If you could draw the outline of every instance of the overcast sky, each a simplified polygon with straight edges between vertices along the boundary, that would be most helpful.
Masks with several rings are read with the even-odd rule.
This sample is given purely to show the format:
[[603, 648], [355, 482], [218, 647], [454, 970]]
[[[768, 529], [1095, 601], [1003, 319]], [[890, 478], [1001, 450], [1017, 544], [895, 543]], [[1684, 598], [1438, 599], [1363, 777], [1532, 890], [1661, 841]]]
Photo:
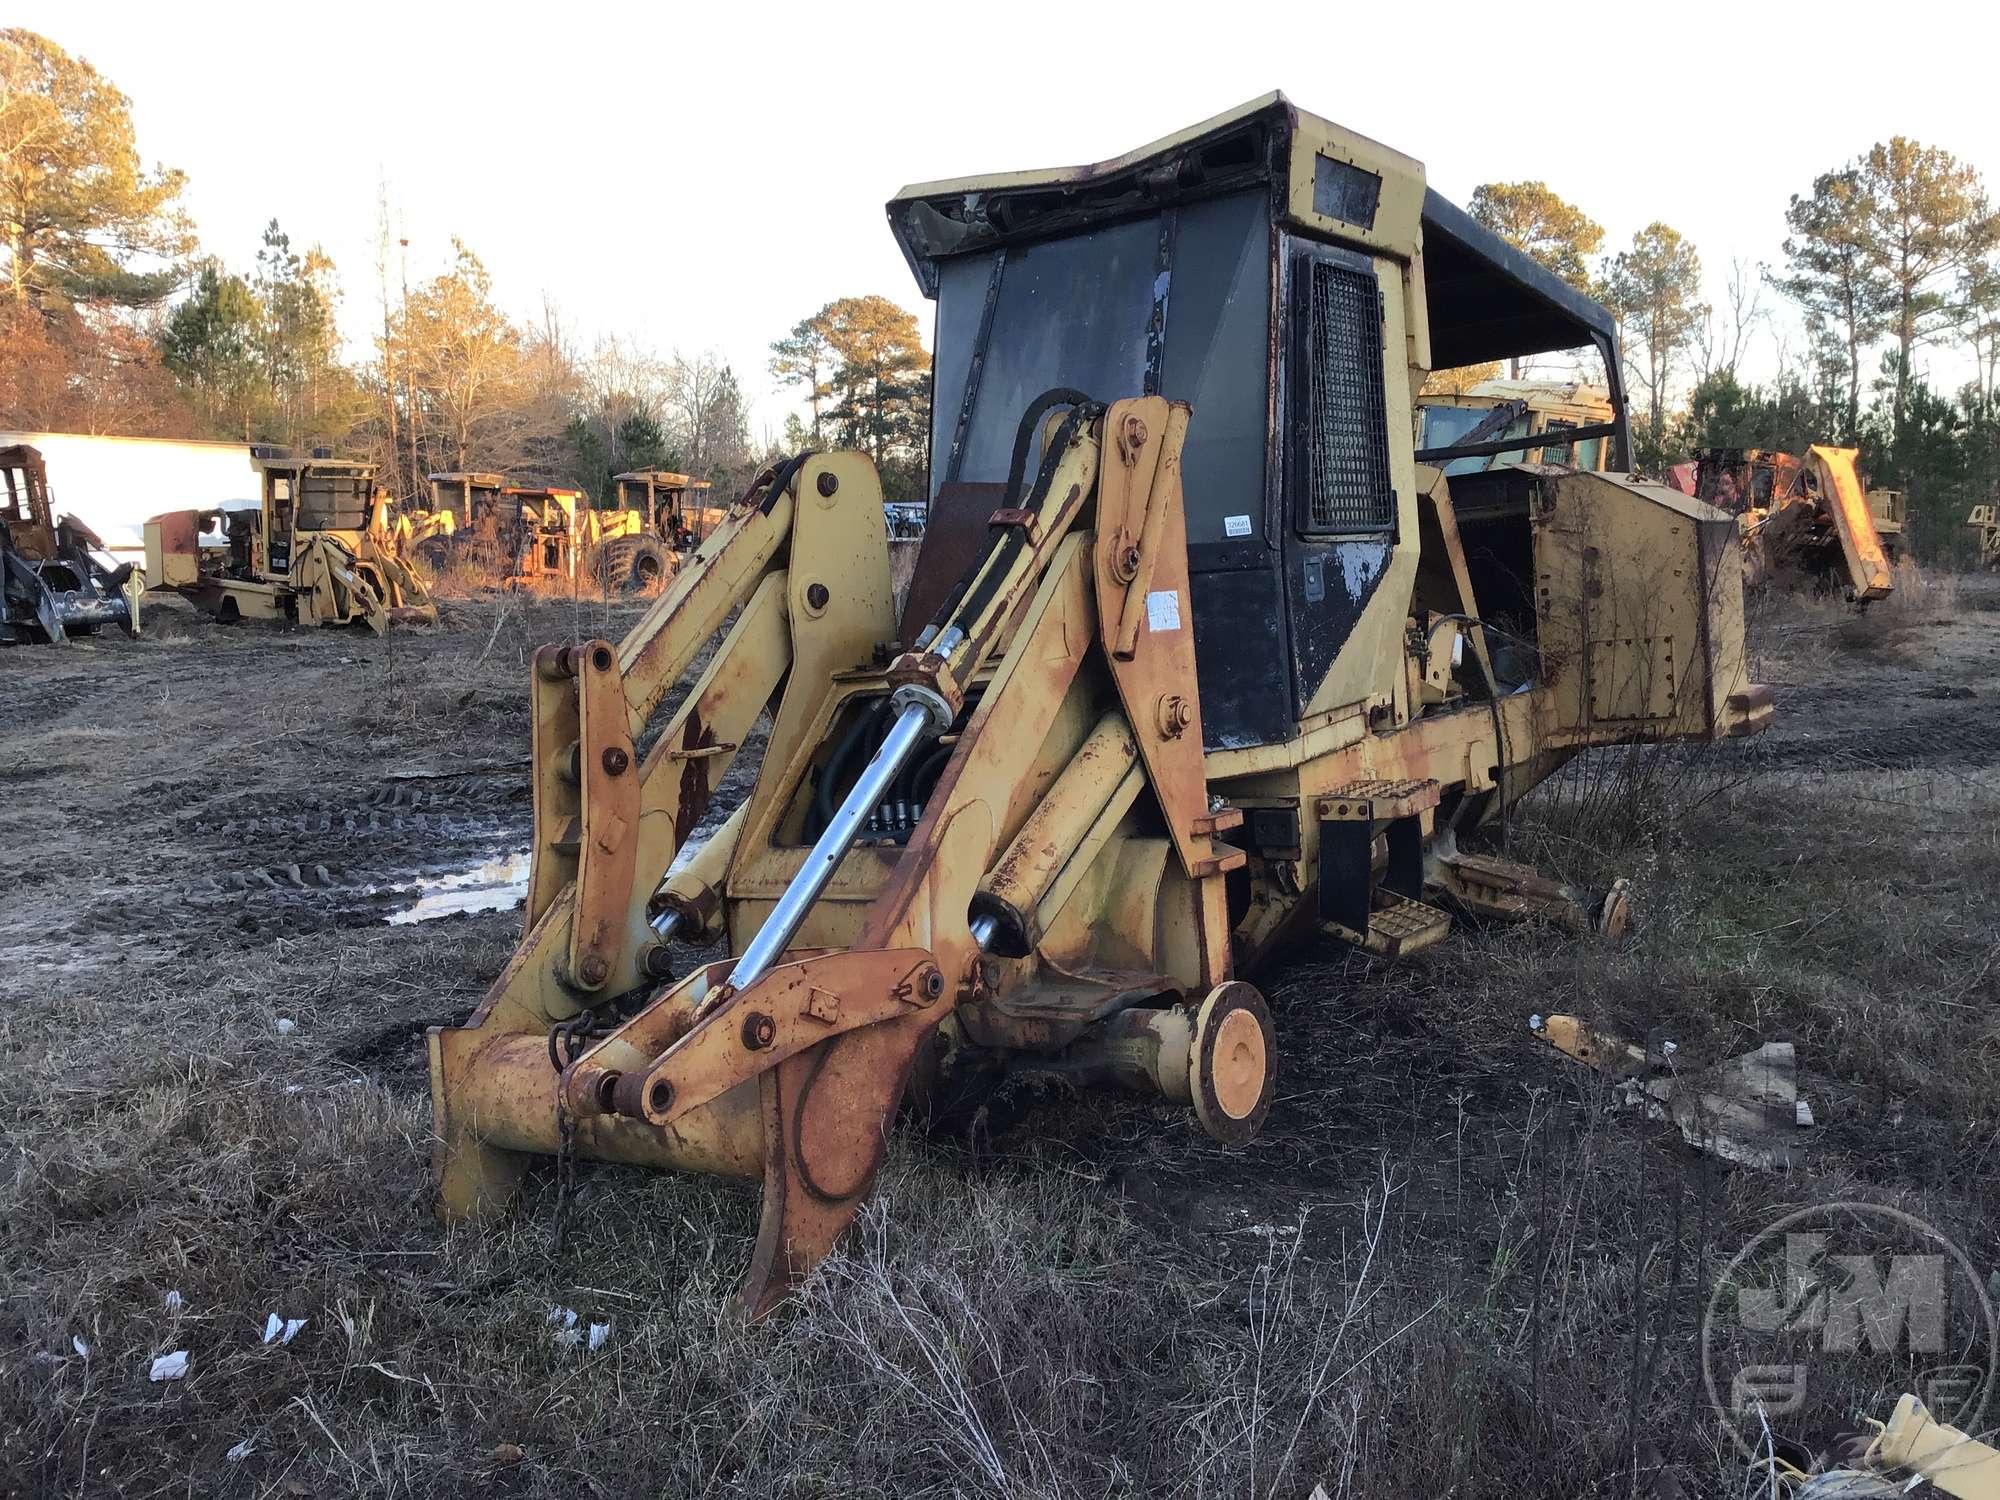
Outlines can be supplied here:
[[[1658, 217], [1696, 243], [1716, 295], [1732, 258], [1776, 260], [1788, 195], [1893, 132], [1947, 147], [2000, 183], [2000, 107], [1993, 84], [2000, 14], [1992, 4], [1695, 4], [1320, 6], [1242, 4], [1107, 10], [1041, 5], [612, 6], [594, 3], [165, 5], [83, 0], [16, 0], [13, 19], [89, 60], [132, 97], [141, 153], [189, 174], [188, 203], [206, 249], [247, 270], [267, 219], [334, 255], [347, 296], [342, 325], [359, 342], [380, 319], [375, 269], [378, 187], [385, 182], [413, 284], [443, 268], [455, 233], [484, 259], [506, 308], [525, 317], [550, 298], [585, 341], [608, 331], [669, 351], [715, 350], [738, 369], [760, 438], [789, 408], [764, 369], [768, 342], [833, 296], [882, 292], [931, 320], [887, 231], [881, 205], [903, 184], [979, 172], [1073, 164], [1113, 155], [1279, 87], [1298, 104], [1419, 158], [1433, 186], [1461, 203], [1479, 181], [1541, 178], [1604, 223], [1612, 248]], [[1768, 337], [1752, 368], [1774, 362]]]

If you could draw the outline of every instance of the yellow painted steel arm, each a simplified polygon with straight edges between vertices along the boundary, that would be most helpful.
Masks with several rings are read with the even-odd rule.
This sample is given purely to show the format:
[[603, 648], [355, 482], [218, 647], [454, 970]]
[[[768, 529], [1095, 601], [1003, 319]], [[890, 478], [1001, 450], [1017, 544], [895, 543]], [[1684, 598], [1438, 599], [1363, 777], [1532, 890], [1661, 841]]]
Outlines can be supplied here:
[[753, 494], [735, 506], [618, 646], [618, 663], [635, 736], [729, 614], [747, 596], [790, 537], [794, 498], [789, 487], [775, 494]]
[[1893, 575], [1857, 471], [1858, 449], [1812, 445], [1807, 455], [1816, 475], [1819, 503], [1839, 539], [1855, 601], [1866, 601], [1885, 598], [1893, 589]]

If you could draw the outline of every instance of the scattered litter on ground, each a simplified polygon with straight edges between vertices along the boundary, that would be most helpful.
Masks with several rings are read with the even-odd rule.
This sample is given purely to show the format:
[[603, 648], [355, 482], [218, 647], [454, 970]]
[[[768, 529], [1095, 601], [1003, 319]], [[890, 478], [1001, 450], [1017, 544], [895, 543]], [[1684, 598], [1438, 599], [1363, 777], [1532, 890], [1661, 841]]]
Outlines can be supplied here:
[[1671, 1120], [1689, 1145], [1724, 1160], [1762, 1170], [1782, 1170], [1792, 1166], [1798, 1131], [1817, 1124], [1810, 1106], [1797, 1092], [1795, 1051], [1791, 1042], [1767, 1042], [1754, 1050], [1700, 1071], [1682, 1071], [1675, 1042], [1664, 1042], [1651, 1052], [1614, 1035], [1596, 1031], [1573, 1015], [1537, 1016], [1529, 1022], [1534, 1034], [1571, 1057], [1620, 1082], [1616, 1093], [1621, 1103], [1656, 1120]]
[[164, 1306], [167, 1311], [177, 1313], [183, 1309], [183, 1297], [179, 1289], [167, 1291], [164, 1298]]
[[261, 1342], [266, 1345], [276, 1342], [281, 1345], [289, 1344], [306, 1323], [305, 1318], [282, 1319], [275, 1311], [267, 1315]]
[[81, 1337], [72, 1336], [72, 1347], [77, 1355], [87, 1361], [90, 1356], [90, 1347]]
[[156, 1383], [184, 1378], [187, 1372], [189, 1359], [187, 1351], [179, 1350], [154, 1358], [150, 1368], [149, 1380]]
[[579, 1316], [575, 1310], [559, 1306], [552, 1306], [547, 1319], [552, 1329], [552, 1337], [559, 1346], [573, 1347], [582, 1341], [584, 1335], [576, 1326]]
[[290, 1018], [279, 1018], [276, 1022], [277, 1035], [286, 1036], [293, 1034], [296, 1028], [296, 1022]]
[[611, 1328], [610, 1323], [592, 1323], [589, 1327], [587, 1346], [589, 1352], [598, 1352], [608, 1338]]
[[233, 1463], [242, 1461], [252, 1455], [255, 1450], [253, 1438], [244, 1438], [228, 1449], [225, 1455], [226, 1461]]

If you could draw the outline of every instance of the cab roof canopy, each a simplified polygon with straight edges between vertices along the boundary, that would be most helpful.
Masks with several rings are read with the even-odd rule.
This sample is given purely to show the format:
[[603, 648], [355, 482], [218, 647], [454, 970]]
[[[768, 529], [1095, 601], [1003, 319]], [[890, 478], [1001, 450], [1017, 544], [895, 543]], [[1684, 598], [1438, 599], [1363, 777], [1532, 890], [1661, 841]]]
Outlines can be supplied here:
[[[887, 206], [890, 225], [925, 296], [936, 296], [940, 262], [955, 256], [1077, 233], [1082, 229], [1157, 213], [1164, 207], [1268, 184], [1276, 214], [1325, 233], [1335, 220], [1346, 223], [1345, 237], [1406, 260], [1420, 239], [1433, 369], [1595, 345], [1615, 367], [1616, 327], [1609, 313], [1423, 184], [1423, 165], [1299, 110], [1275, 91], [1227, 113], [1110, 160], [1090, 165], [933, 182], [904, 188]], [[1386, 211], [1392, 195], [1316, 151], [1329, 136], [1358, 144], [1357, 159], [1398, 171], [1421, 201], [1420, 225], [1403, 235], [1374, 222], [1378, 191]]]
[[253, 452], [250, 463], [259, 470], [281, 473], [343, 474], [364, 477], [373, 476], [377, 465], [367, 460], [326, 457], [300, 457]]
[[623, 472], [614, 476], [614, 482], [649, 482], [657, 487], [699, 489], [712, 488], [711, 481], [669, 471], [651, 470]]
[[475, 487], [497, 489], [505, 484], [505, 476], [497, 473], [474, 471], [443, 471], [427, 474], [428, 481], [440, 483], [469, 484]]

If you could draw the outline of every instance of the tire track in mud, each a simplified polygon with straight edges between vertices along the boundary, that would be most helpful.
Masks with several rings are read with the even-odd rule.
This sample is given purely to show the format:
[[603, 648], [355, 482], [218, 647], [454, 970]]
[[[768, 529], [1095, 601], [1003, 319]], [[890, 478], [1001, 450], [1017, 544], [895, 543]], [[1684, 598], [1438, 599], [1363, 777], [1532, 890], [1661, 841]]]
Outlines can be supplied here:
[[526, 773], [466, 772], [413, 783], [390, 783], [343, 796], [248, 790], [157, 818], [164, 841], [171, 840], [180, 854], [165, 879], [110, 893], [70, 925], [80, 935], [161, 923], [167, 909], [206, 928], [260, 935], [376, 925], [412, 902], [428, 880], [523, 848], [531, 833], [531, 800]]
[[1949, 684], [1902, 692], [1885, 686], [1880, 689], [1778, 695], [1773, 729], [1749, 740], [1723, 742], [1707, 749], [1719, 761], [1743, 761], [1769, 770], [1866, 771], [1991, 771], [2000, 761], [2000, 699]]

